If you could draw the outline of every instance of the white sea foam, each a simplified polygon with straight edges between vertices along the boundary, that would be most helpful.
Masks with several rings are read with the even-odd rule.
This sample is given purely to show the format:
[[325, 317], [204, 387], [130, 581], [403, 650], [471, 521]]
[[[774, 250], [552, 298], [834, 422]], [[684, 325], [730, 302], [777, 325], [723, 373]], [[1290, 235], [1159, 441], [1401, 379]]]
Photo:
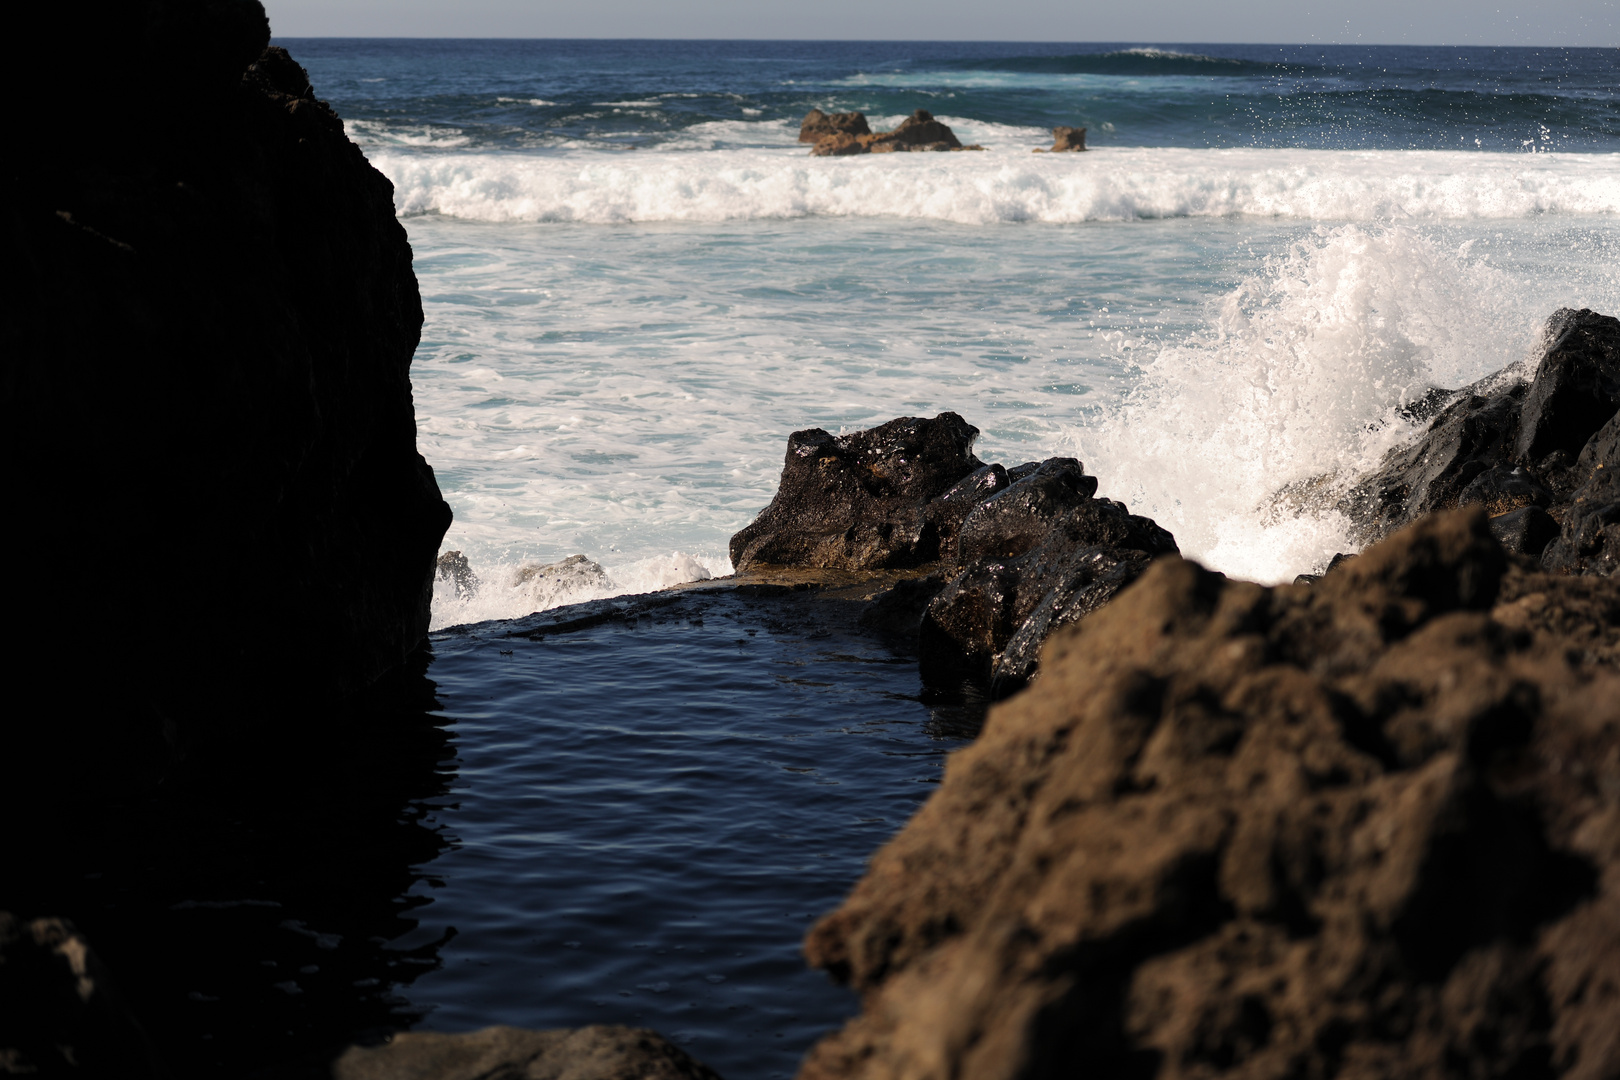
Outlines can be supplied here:
[[1271, 500], [1288, 482], [1326, 475], [1348, 477], [1373, 466], [1389, 447], [1415, 433], [1394, 411], [1432, 386], [1456, 386], [1528, 357], [1543, 310], [1527, 311], [1510, 277], [1475, 257], [1472, 242], [1450, 247], [1411, 227], [1365, 227], [1318, 228], [1213, 305], [1209, 325], [1183, 342], [1163, 347], [1143, 369], [1141, 381], [1101, 423], [1072, 435], [1075, 446], [1102, 480], [1103, 494], [1117, 496], [1172, 530], [1186, 554], [1235, 576], [1273, 583], [1324, 565], [1335, 551], [1355, 551], [1347, 519], [1334, 512], [1300, 514]]
[[534, 563], [500, 563], [471, 567], [479, 579], [476, 589], [459, 588], [449, 579], [434, 582], [433, 626], [437, 628], [496, 619], [511, 619], [561, 606], [624, 595], [656, 591], [680, 584], [707, 580], [731, 573], [730, 560], [723, 556], [702, 557], [677, 551], [664, 555], [651, 556], [597, 571], [595, 563], [583, 571], [541, 577], [522, 574]]
[[[964, 136], [989, 146], [985, 153], [891, 154], [845, 159], [809, 158], [801, 147], [721, 149], [702, 154], [669, 152], [443, 153], [428, 155], [379, 147], [371, 161], [393, 181], [400, 214], [434, 213], [487, 222], [721, 222], [818, 216], [924, 218], [967, 224], [1014, 222], [1069, 223], [1191, 217], [1259, 216], [1314, 221], [1490, 220], [1546, 214], [1620, 215], [1620, 154], [1569, 155], [1444, 151], [1332, 151], [1276, 149], [1105, 148], [1077, 155], [1034, 155], [1028, 151], [1048, 140], [1035, 130], [959, 122]], [[758, 136], [743, 133], [751, 121], [710, 125], [688, 138], [692, 148], [787, 141], [788, 124], [756, 124]], [[442, 147], [457, 137], [429, 130], [418, 137]]]

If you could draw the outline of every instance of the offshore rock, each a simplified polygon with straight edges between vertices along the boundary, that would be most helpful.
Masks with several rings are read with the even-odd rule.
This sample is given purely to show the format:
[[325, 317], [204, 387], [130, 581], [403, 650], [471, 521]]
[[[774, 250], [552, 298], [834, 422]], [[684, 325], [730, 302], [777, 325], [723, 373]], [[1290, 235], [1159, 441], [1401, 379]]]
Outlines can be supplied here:
[[168, 1076], [156, 1060], [145, 1033], [112, 982], [97, 953], [69, 920], [43, 917], [24, 922], [9, 912], [0, 911], [0, 1074], [141, 1079]]
[[800, 1080], [1009, 1080], [1074, 1074], [1165, 1078], [1551, 1076], [1595, 1080], [1620, 1074], [1620, 677], [1583, 657], [1601, 649], [1620, 590], [1612, 580], [1533, 575], [1511, 568], [1479, 508], [1428, 517], [1310, 585], [1269, 588], [1230, 580], [1179, 558], [1160, 559], [1109, 605], [1048, 641], [1039, 682], [991, 711], [977, 743], [951, 756], [941, 788], [884, 850], [843, 905], [816, 925], [805, 942], [808, 959], [863, 993], [862, 1014], [807, 1055]]
[[806, 138], [808, 127], [818, 112], [811, 112], [801, 130], [800, 141], [813, 141], [812, 156], [845, 156], [869, 153], [928, 151], [983, 150], [979, 145], [963, 145], [947, 125], [937, 120], [928, 111], [919, 109], [891, 132], [871, 133], [865, 130], [866, 123], [863, 114], [842, 114], [829, 118], [822, 114], [824, 120], [829, 122], [841, 116], [859, 117], [861, 131], [856, 131], [852, 125], [844, 128], [832, 129], [814, 139]]
[[395, 1034], [384, 1046], [348, 1048], [331, 1066], [331, 1080], [485, 1080], [496, 1076], [505, 1080], [719, 1080], [718, 1075], [652, 1030], [595, 1025], [577, 1029], [538, 1031], [496, 1026], [464, 1034], [424, 1032]]
[[[1493, 518], [1520, 514], [1497, 533], [1515, 553], [1544, 558], [1544, 566], [1568, 572], [1612, 573], [1620, 543], [1620, 501], [1610, 480], [1617, 465], [1615, 417], [1620, 410], [1620, 320], [1585, 310], [1560, 309], [1546, 323], [1544, 352], [1529, 383], [1508, 369], [1458, 392], [1434, 391], [1416, 406], [1419, 415], [1438, 410], [1424, 434], [1412, 444], [1390, 451], [1377, 471], [1360, 481], [1339, 505], [1372, 541], [1432, 511], [1480, 503]], [[1546, 527], [1548, 520], [1558, 526], [1557, 540]], [[1528, 512], [1529, 508], [1541, 508], [1546, 517]]]
[[[32, 622], [25, 646], [7, 654], [12, 686], [51, 688], [50, 724], [35, 724], [3, 755], [14, 767], [71, 760], [74, 791], [149, 782], [184, 744], [290, 702], [313, 703], [354, 692], [403, 662], [425, 637], [437, 549], [451, 516], [416, 445], [409, 368], [423, 318], [406, 235], [394, 214], [391, 185], [346, 137], [341, 119], [312, 93], [307, 74], [283, 49], [268, 47], [269, 28], [258, 0], [170, 0], [132, 5], [104, 1], [67, 7], [34, 4], [21, 12], [19, 78], [34, 98], [18, 133], [31, 165], [8, 174], [6, 254], [16, 278], [3, 297], [10, 363], [0, 396], [13, 502], [27, 508], [31, 527], [6, 531], [6, 564], [45, 549], [61, 573], [30, 575], [12, 599]], [[75, 674], [77, 653], [61, 644], [83, 634], [87, 613], [117, 611], [119, 645], [97, 655], [94, 681]], [[132, 576], [116, 582], [85, 569], [102, 564], [112, 535]], [[184, 572], [143, 573], [183, 561]]]
[[798, 138], [798, 142], [815, 144], [827, 136], [841, 134], [853, 137], [872, 134], [865, 116], [860, 111], [829, 114], [819, 109], [812, 109], [803, 119]]
[[979, 430], [949, 411], [932, 419], [903, 417], [869, 430], [836, 437], [818, 428], [792, 433], [777, 494], [756, 520], [730, 539], [730, 558], [739, 574], [763, 565], [821, 569], [865, 570], [917, 566], [938, 559], [942, 546], [954, 541], [954, 528], [965, 508], [947, 497], [935, 508], [930, 504], [985, 467], [971, 451]]
[[1054, 143], [1050, 149], [1036, 149], [1040, 153], [1071, 152], [1087, 151], [1086, 138], [1087, 127], [1056, 126], [1052, 130]]

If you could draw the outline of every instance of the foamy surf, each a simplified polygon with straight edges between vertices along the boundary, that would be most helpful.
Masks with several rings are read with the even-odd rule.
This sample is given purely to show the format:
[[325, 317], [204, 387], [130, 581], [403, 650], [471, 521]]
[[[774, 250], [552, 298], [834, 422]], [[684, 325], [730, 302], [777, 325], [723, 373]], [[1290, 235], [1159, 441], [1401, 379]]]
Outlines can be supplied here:
[[1173, 531], [1184, 554], [1237, 577], [1273, 584], [1324, 566], [1335, 552], [1356, 550], [1349, 521], [1331, 509], [1302, 509], [1276, 497], [1285, 484], [1313, 480], [1327, 492], [1375, 466], [1387, 450], [1417, 433], [1397, 410], [1435, 386], [1456, 387], [1528, 358], [1546, 312], [1525, 310], [1508, 275], [1475, 256], [1472, 243], [1449, 247], [1411, 227], [1317, 229], [1212, 305], [1207, 327], [1162, 349], [1142, 367], [1140, 382], [1099, 423], [1070, 437], [1102, 481], [1102, 493], [1123, 499]]
[[677, 551], [605, 567], [588, 559], [566, 560], [551, 564], [503, 561], [485, 565], [469, 564], [473, 579], [459, 581], [447, 573], [434, 582], [431, 629], [492, 620], [517, 618], [552, 608], [622, 595], [652, 592], [686, 583], [703, 581], [732, 573], [729, 559], [719, 555], [700, 556]]
[[892, 154], [850, 159], [810, 159], [802, 149], [715, 149], [706, 153], [569, 151], [549, 153], [418, 153], [376, 148], [371, 160], [393, 182], [401, 215], [437, 214], [486, 222], [726, 222], [823, 216], [921, 218], [975, 225], [1015, 222], [1064, 224], [1145, 219], [1253, 216], [1313, 221], [1496, 220], [1547, 214], [1620, 215], [1620, 154], [1522, 154], [1464, 151], [1342, 151], [1271, 149], [1107, 148], [1076, 155], [1033, 155], [1034, 137], [991, 145], [984, 153]]

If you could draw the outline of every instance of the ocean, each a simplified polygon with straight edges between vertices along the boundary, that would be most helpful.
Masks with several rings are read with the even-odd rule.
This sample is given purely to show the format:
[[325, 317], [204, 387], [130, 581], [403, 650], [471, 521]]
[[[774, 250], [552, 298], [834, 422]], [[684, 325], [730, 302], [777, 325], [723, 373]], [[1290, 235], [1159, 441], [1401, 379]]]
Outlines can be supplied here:
[[[366, 1001], [427, 1028], [632, 1022], [660, 1028], [731, 1078], [788, 1076], [810, 1041], [855, 1011], [855, 998], [802, 966], [796, 943], [936, 784], [944, 754], [973, 733], [921, 699], [914, 665], [877, 647], [738, 612], [609, 623], [572, 634], [510, 638], [534, 612], [728, 573], [727, 540], [772, 498], [789, 432], [815, 426], [838, 432], [953, 409], [981, 429], [979, 456], [1006, 463], [1078, 455], [1106, 494], [1170, 528], [1186, 554], [1232, 575], [1276, 583], [1353, 548], [1344, 519], [1288, 512], [1272, 496], [1292, 480], [1357, 471], [1413, 431], [1398, 409], [1433, 386], [1457, 386], [1534, 355], [1543, 321], [1561, 305], [1620, 313], [1620, 50], [1101, 44], [283, 40], [372, 162], [392, 181], [423, 293], [427, 321], [412, 371], [420, 445], [456, 515], [444, 548], [464, 551], [484, 585], [471, 597], [442, 582], [434, 601], [431, 726], [445, 739], [442, 785], [399, 814], [405, 869], [371, 887], [404, 922], [369, 931], [328, 892], [242, 884], [244, 916], [264, 920], [263, 1001]], [[878, 130], [924, 107], [984, 151], [814, 160], [795, 136], [809, 108], [864, 111]], [[201, 920], [239, 901], [216, 883], [164, 909]], [[605, 573], [524, 578], [520, 568], [579, 553]], [[1037, 155], [1057, 123], [1088, 127], [1088, 153]], [[187, 1006], [203, 1017], [222, 993], [199, 981]]]

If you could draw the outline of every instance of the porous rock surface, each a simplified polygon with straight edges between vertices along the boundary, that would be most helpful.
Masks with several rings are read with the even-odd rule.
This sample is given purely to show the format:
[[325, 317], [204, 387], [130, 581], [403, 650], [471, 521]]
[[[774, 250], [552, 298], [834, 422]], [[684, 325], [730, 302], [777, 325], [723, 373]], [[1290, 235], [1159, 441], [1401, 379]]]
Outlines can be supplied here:
[[349, 1048], [331, 1067], [332, 1080], [567, 1080], [718, 1080], [718, 1075], [652, 1030], [602, 1025], [581, 1028], [539, 1031], [497, 1026], [465, 1034], [401, 1033], [382, 1046]]
[[1511, 551], [1540, 559], [1545, 569], [1565, 573], [1612, 574], [1620, 563], [1620, 394], [1620, 320], [1586, 310], [1561, 309], [1549, 319], [1544, 332], [1544, 350], [1528, 382], [1511, 368], [1459, 391], [1434, 391], [1416, 405], [1419, 414], [1439, 410], [1416, 441], [1391, 451], [1375, 472], [1361, 480], [1340, 504], [1370, 541], [1436, 510], [1479, 504], [1491, 515], [1493, 533]]
[[[356, 691], [397, 665], [425, 638], [435, 555], [451, 515], [416, 444], [409, 369], [423, 319], [410, 248], [393, 208], [391, 185], [346, 137], [341, 119], [313, 93], [306, 71], [269, 40], [269, 26], [258, 0], [168, 0], [126, 5], [31, 5], [19, 13], [19, 80], [33, 100], [15, 133], [29, 166], [8, 171], [6, 258], [14, 273], [3, 300], [8, 335], [3, 436], [13, 504], [27, 514], [27, 527], [5, 530], [5, 565], [39, 567], [18, 581], [11, 601], [33, 622], [28, 644], [6, 658], [36, 688], [59, 676], [77, 689], [51, 703], [52, 721], [31, 734], [48, 743], [11, 761], [49, 760], [52, 747], [72, 747], [76, 783], [94, 783], [98, 756], [120, 777], [143, 771], [197, 730], [231, 724], [263, 703], [314, 702]], [[76, 678], [70, 641], [89, 620], [119, 625], [118, 647], [97, 653], [95, 680]]]
[[[812, 928], [806, 956], [863, 993], [863, 1013], [807, 1056], [800, 1080], [980, 1080], [1077, 1075], [1108, 1077], [1611, 1077], [1620, 1074], [1620, 678], [1592, 659], [1595, 638], [1611, 637], [1620, 583], [1512, 570], [1479, 507], [1428, 517], [1307, 586], [1266, 587], [1228, 580], [1181, 558], [1160, 559], [1110, 604], [1049, 641], [1037, 684], [991, 711], [977, 743], [951, 756], [941, 788], [873, 862], [845, 904]], [[1583, 625], [1606, 609], [1607, 628]]]

